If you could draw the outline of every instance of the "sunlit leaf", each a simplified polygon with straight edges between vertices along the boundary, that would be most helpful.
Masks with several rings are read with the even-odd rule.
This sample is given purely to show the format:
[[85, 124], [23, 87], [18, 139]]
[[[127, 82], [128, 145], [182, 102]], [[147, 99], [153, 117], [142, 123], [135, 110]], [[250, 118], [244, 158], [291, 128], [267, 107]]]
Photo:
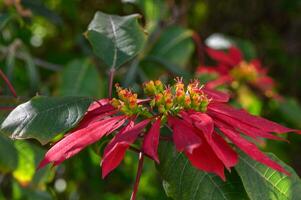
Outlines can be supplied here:
[[92, 101], [92, 99], [87, 97], [46, 97], [38, 96], [33, 98], [29, 101], [20, 105], [14, 109], [2, 123], [0, 129], [1, 133], [9, 136], [14, 139], [22, 139], [33, 138], [38, 140], [43, 144], [45, 144], [51, 140], [59, 134], [64, 132], [73, 127], [77, 124], [82, 117], [85, 112]]
[[24, 141], [16, 141], [15, 144], [15, 146], [18, 152], [18, 166], [15, 171], [14, 169], [13, 175], [16, 180], [18, 180], [19, 183], [24, 186], [28, 185], [29, 183], [32, 179], [34, 175], [35, 171], [35, 159], [34, 152], [28, 143]]
[[87, 30], [86, 35], [92, 46], [96, 55], [109, 67], [113, 68], [117, 68], [135, 56], [143, 48], [145, 40], [145, 36], [143, 30], [138, 22], [139, 15], [136, 14], [125, 16], [110, 15], [97, 11], [93, 19], [90, 23]]
[[260, 115], [262, 108], [262, 103], [258, 97], [249, 89], [245, 86], [242, 86], [237, 89], [238, 100], [242, 107], [248, 111], [250, 113], [254, 115]]
[[268, 154], [271, 158], [281, 164], [285, 169], [291, 173], [291, 177], [276, 171], [270, 168], [251, 159], [245, 154], [241, 153], [240, 158], [239, 164], [235, 167], [242, 180], [244, 186], [247, 193], [251, 200], [296, 200], [300, 199], [301, 189], [301, 180], [293, 169], [285, 164], [275, 156], [272, 154]]

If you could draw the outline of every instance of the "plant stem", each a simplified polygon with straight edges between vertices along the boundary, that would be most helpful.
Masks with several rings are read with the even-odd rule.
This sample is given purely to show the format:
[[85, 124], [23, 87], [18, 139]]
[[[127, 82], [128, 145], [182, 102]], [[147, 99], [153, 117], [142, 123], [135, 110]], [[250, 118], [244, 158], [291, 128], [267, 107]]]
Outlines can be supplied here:
[[196, 46], [196, 50], [199, 61], [199, 65], [204, 65], [205, 59], [205, 50], [203, 42], [201, 36], [196, 32], [194, 32], [192, 37], [194, 41]]
[[114, 77], [115, 73], [115, 69], [113, 68], [112, 67], [109, 71], [109, 99], [113, 98], [112, 97], [112, 92]]
[[15, 98], [17, 98], [17, 96], [16, 92], [14, 88], [6, 76], [2, 71], [0, 68], [0, 75], [7, 85], [9, 89]]
[[16, 107], [5, 106], [4, 107], [0, 107], [0, 110], [3, 111], [10, 111], [14, 109]]
[[[41, 59], [37, 58], [33, 58], [33, 61], [35, 65], [40, 67], [46, 69], [53, 71], [59, 71], [63, 69], [63, 66], [56, 64], [51, 63]], [[15, 57], [21, 60], [26, 60], [26, 56], [25, 53], [21, 52], [15, 52]], [[4, 56], [7, 56], [9, 49], [2, 46], [0, 46], [0, 53], [4, 54]]]
[[135, 181], [133, 190], [130, 200], [136, 200], [136, 197], [137, 193], [140, 180], [143, 167], [144, 160], [144, 156], [143, 152], [140, 152], [139, 155], [139, 160], [137, 172], [136, 179]]

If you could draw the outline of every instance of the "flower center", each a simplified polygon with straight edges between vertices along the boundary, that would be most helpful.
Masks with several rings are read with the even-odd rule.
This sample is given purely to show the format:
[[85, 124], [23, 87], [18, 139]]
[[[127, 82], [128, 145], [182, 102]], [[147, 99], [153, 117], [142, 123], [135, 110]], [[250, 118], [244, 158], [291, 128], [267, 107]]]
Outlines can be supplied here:
[[113, 98], [110, 103], [116, 108], [125, 114], [129, 116], [138, 115], [143, 115], [149, 117], [153, 116], [155, 112], [156, 113], [166, 115], [177, 115], [179, 111], [184, 110], [188, 110], [190, 109], [201, 112], [205, 112], [210, 101], [202, 90], [202, 87], [197, 79], [186, 86], [185, 86], [181, 78], [177, 78], [175, 82], [172, 86], [168, 86], [164, 85], [160, 80], [152, 81], [147, 82], [143, 84], [143, 89], [145, 94], [150, 98], [149, 102], [149, 106], [143, 105], [138, 104], [137, 94], [128, 89], [123, 89], [117, 84], [115, 85], [118, 98]]
[[118, 95], [118, 98], [113, 98], [111, 101], [112, 106], [116, 108], [122, 112], [126, 115], [130, 116], [139, 115], [143, 115], [147, 117], [151, 117], [151, 115], [146, 107], [142, 106], [144, 105], [138, 105], [137, 94], [128, 89], [124, 89], [119, 86], [119, 84], [116, 84], [115, 87], [116, 87], [116, 91]]
[[255, 81], [258, 77], [258, 73], [254, 65], [245, 61], [242, 61], [230, 71], [231, 76], [236, 80], [239, 81], [244, 81], [251, 82]]
[[156, 82], [151, 81], [144, 83], [143, 87], [146, 94], [152, 98], [150, 105], [152, 109], [156, 110], [160, 113], [165, 115], [169, 114], [176, 115], [180, 111], [184, 109], [192, 109], [198, 111], [205, 112], [210, 101], [201, 89], [202, 89], [202, 86], [199, 86], [199, 82], [196, 80], [192, 82], [185, 87], [185, 86], [181, 78], [177, 78], [175, 84], [171, 86], [165, 86], [165, 90], [163, 85], [160, 80], [154, 81]]

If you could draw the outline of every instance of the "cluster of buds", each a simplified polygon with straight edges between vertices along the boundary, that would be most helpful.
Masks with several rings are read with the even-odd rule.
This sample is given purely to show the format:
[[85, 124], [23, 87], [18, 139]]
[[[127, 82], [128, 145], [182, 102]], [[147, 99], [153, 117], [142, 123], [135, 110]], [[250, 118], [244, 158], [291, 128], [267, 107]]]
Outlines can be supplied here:
[[153, 109], [157, 108], [158, 112], [165, 115], [170, 114], [177, 114], [180, 110], [187, 109], [192, 109], [198, 111], [205, 112], [208, 105], [210, 101], [207, 97], [202, 91], [198, 81], [196, 80], [190, 83], [186, 88], [181, 78], [175, 78], [175, 84], [171, 86], [167, 86], [164, 90], [163, 84], [159, 80], [155, 81], [151, 81], [144, 83], [143, 87], [146, 94], [153, 98], [152, 99], [150, 104]]
[[232, 77], [239, 81], [245, 81], [249, 82], [256, 81], [256, 80], [258, 77], [258, 73], [256, 67], [251, 63], [249, 63], [245, 61], [241, 61], [237, 66], [232, 69], [230, 73]]
[[118, 98], [113, 98], [111, 101], [112, 106], [116, 108], [128, 116], [139, 115], [143, 115], [149, 117], [152, 115], [149, 113], [147, 108], [142, 105], [138, 104], [137, 94], [132, 92], [130, 89], [124, 89], [117, 84], [115, 85]]

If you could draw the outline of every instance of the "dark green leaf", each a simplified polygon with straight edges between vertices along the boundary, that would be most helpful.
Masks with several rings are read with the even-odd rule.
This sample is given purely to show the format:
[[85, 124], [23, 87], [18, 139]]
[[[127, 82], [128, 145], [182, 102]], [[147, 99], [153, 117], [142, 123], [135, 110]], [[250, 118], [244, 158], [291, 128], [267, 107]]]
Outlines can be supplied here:
[[159, 57], [160, 58], [165, 60], [165, 61], [173, 64], [183, 68], [188, 62], [193, 51], [194, 47], [194, 45], [192, 39], [192, 31], [188, 29], [186, 29], [179, 27], [171, 27], [167, 29], [161, 34], [159, 39], [155, 44], [150, 53], [151, 56]]
[[253, 160], [246, 155], [241, 152], [239, 164], [235, 167], [242, 180], [244, 186], [251, 200], [299, 200], [301, 192], [301, 183], [300, 179], [294, 170], [290, 167], [286, 165], [273, 154], [268, 154], [271, 158], [282, 165], [287, 171], [291, 173], [291, 176], [287, 176]]
[[301, 105], [296, 100], [292, 98], [289, 98], [285, 100], [287, 101], [281, 102], [276, 102], [279, 109], [283, 118], [296, 127], [297, 127], [301, 128], [301, 123], [300, 125], [301, 117]]
[[16, 148], [14, 146], [12, 141], [0, 135], [0, 172], [8, 172], [13, 170], [17, 167], [18, 163], [18, 156]]
[[171, 143], [165, 142], [161, 144], [159, 152], [160, 152], [160, 164], [156, 166], [164, 180], [164, 188], [168, 196], [169, 196], [176, 200], [206, 200], [210, 199], [215, 200], [232, 200], [236, 199], [239, 200], [248, 199], [244, 190], [241, 182], [238, 176], [233, 172], [228, 176], [226, 182], [222, 181], [219, 177], [213, 174], [206, 173], [193, 167], [185, 156], [185, 155], [181, 153], [177, 153]]
[[0, 30], [2, 30], [7, 24], [11, 19], [13, 19], [14, 16], [7, 13], [5, 14], [0, 14]]
[[92, 101], [92, 99], [87, 97], [46, 97], [38, 96], [25, 103], [22, 104], [15, 108], [2, 123], [0, 129], [1, 133], [8, 135], [14, 139], [22, 139], [33, 138], [39, 140], [43, 145], [50, 141], [59, 134], [64, 132], [73, 127], [77, 124], [84, 114]]
[[143, 48], [145, 41], [145, 36], [143, 30], [140, 26], [137, 20], [140, 16], [136, 14], [124, 16], [109, 15], [98, 11], [89, 25], [87, 30], [86, 35], [92, 46], [96, 55], [109, 67], [113, 68], [117, 68], [132, 58]]
[[171, 62], [167, 60], [160, 57], [154, 56], [147, 56], [144, 60], [144, 61], [149, 62], [155, 63], [158, 65], [156, 66], [161, 66], [165, 68], [169, 71], [176, 75], [181, 76], [187, 79], [191, 78], [190, 77], [190, 74], [186, 71], [178, 66], [179, 65], [174, 64]]
[[89, 59], [82, 59], [80, 60], [75, 60], [69, 63], [62, 73], [61, 76], [61, 80], [59, 92], [60, 95], [69, 96], [76, 95], [83, 96], [87, 96], [100, 97], [101, 95], [102, 90], [102, 86], [99, 74], [94, 66]]

